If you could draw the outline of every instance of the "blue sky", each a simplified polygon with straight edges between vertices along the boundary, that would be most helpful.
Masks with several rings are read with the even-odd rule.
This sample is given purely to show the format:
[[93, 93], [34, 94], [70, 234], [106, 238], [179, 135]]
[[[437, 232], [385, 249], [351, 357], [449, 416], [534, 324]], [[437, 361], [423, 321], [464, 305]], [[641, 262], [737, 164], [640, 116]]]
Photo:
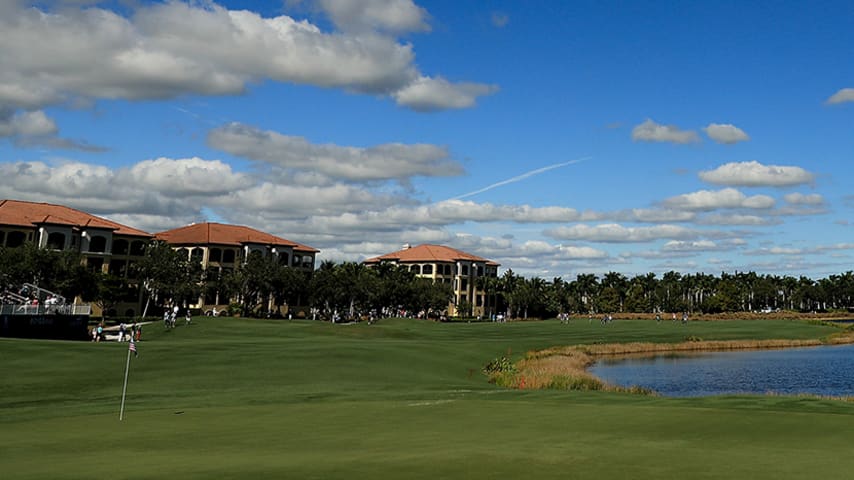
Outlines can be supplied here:
[[573, 278], [579, 273], [720, 272], [749, 270], [772, 274], [820, 277], [851, 270], [854, 251], [854, 6], [849, 2], [576, 2], [536, 1], [288, 0], [277, 2], [102, 2], [81, 0], [29, 2], [0, 1], [0, 197], [65, 204], [152, 232], [206, 220], [247, 225], [319, 248], [325, 260], [359, 260], [399, 249], [405, 243], [441, 243], [492, 259], [522, 275]]

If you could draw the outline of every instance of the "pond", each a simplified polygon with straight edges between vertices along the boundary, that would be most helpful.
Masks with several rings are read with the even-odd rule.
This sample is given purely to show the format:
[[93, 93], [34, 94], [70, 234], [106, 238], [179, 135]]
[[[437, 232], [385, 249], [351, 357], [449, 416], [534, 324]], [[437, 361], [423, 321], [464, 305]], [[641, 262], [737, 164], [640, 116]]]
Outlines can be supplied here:
[[590, 368], [590, 372], [607, 383], [623, 386], [639, 386], [649, 388], [661, 395], [675, 397], [688, 397], [743, 393], [812, 394], [826, 396], [854, 396], [854, 345], [844, 345], [772, 350], [753, 350], [688, 354], [673, 354], [643, 357], [609, 359], [600, 361]]

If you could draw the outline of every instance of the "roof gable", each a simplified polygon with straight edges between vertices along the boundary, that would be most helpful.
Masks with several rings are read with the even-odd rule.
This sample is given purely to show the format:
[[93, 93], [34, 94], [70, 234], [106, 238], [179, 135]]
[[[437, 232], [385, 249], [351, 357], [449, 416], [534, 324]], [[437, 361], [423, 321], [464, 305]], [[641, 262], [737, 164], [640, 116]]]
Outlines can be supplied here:
[[412, 262], [455, 262], [460, 261], [483, 262], [492, 266], [499, 266], [494, 262], [478, 256], [449, 247], [440, 245], [423, 244], [418, 246], [404, 249], [366, 260], [364, 263], [378, 263], [384, 261], [395, 261], [403, 263]]
[[15, 200], [1, 200], [0, 205], [0, 224], [21, 226], [31, 228], [41, 225], [62, 225], [77, 228], [98, 228], [111, 230], [116, 234], [136, 236], [151, 237], [149, 233], [103, 218], [65, 206]]
[[288, 247], [304, 252], [318, 252], [317, 249], [248, 227], [244, 226], [224, 224], [212, 222], [203, 222], [189, 225], [157, 233], [156, 238], [171, 244], [187, 244], [224, 245], [241, 246], [247, 244], [257, 244]]

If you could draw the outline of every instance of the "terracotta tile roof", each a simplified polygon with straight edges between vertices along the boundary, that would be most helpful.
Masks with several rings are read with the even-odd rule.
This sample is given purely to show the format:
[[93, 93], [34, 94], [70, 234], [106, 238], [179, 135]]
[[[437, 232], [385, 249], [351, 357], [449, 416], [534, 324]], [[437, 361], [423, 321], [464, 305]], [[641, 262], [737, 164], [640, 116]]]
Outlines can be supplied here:
[[449, 247], [438, 245], [423, 244], [418, 246], [408, 248], [369, 259], [364, 261], [364, 263], [378, 263], [384, 261], [396, 261], [402, 263], [413, 262], [452, 262], [461, 261], [484, 262], [488, 265], [493, 266], [499, 266], [498, 263]]
[[155, 234], [155, 238], [177, 245], [193, 245], [206, 244], [239, 246], [248, 243], [292, 247], [295, 251], [308, 252], [320, 252], [316, 249], [248, 227], [210, 222], [204, 222], [177, 228]]
[[0, 200], [0, 225], [12, 225], [33, 228], [40, 225], [64, 225], [82, 229], [87, 227], [92, 228], [99, 228], [112, 230], [116, 234], [135, 236], [152, 237], [149, 233], [68, 207], [59, 205], [13, 200]]

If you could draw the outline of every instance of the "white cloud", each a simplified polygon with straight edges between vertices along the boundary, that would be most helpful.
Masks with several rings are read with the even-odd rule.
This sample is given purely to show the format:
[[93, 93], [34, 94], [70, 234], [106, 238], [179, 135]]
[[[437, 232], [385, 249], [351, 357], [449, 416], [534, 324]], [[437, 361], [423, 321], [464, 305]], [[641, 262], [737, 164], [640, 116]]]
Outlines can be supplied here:
[[21, 112], [11, 113], [4, 115], [0, 111], [0, 138], [5, 137], [22, 137], [45, 136], [53, 135], [57, 133], [58, 129], [54, 121], [46, 116], [43, 111], [38, 111], [26, 112]]
[[672, 240], [665, 243], [662, 247], [663, 251], [701, 252], [704, 251], [713, 251], [722, 250], [728, 248], [718, 244], [713, 241], [709, 240], [686, 241]]
[[682, 210], [666, 209], [632, 209], [617, 212], [614, 214], [601, 214], [600, 217], [612, 217], [616, 220], [621, 221], [626, 221], [650, 223], [658, 223], [687, 222], [695, 219], [697, 213]]
[[635, 141], [658, 142], [668, 142], [680, 144], [685, 144], [699, 142], [700, 140], [696, 132], [688, 130], [689, 131], [682, 130], [673, 125], [662, 125], [657, 123], [651, 119], [647, 120], [633, 128], [632, 133], [632, 139]]
[[434, 145], [389, 143], [366, 148], [328, 144], [313, 144], [304, 138], [284, 135], [237, 123], [233, 123], [213, 130], [209, 133], [208, 142], [211, 146], [235, 155], [289, 169], [296, 169], [320, 173], [328, 177], [352, 181], [405, 180], [415, 176], [456, 176], [464, 173], [463, 166], [451, 159], [446, 148]]
[[717, 143], [728, 144], [734, 144], [739, 142], [748, 141], [750, 138], [744, 131], [731, 124], [718, 124], [712, 123], [703, 129], [708, 136]]
[[[379, 32], [326, 33], [312, 23], [282, 15], [268, 19], [248, 10], [230, 10], [211, 2], [172, 2], [138, 6], [129, 19], [104, 8], [42, 10], [6, 4], [7, 13], [0, 17], [0, 56], [4, 62], [0, 74], [0, 107], [34, 109], [76, 98], [160, 99], [189, 94], [218, 95], [242, 93], [250, 82], [265, 80], [339, 88], [359, 92], [395, 96], [399, 104], [420, 110], [471, 107], [479, 95], [495, 92], [495, 87], [474, 83], [453, 83], [423, 75], [415, 66], [413, 46]], [[408, 0], [374, 2], [329, 3], [334, 12], [357, 9], [359, 21], [383, 30], [411, 29], [423, 24], [424, 12]], [[416, 94], [426, 83], [428, 94]], [[394, 7], [390, 11], [379, 8], [383, 4]]]
[[130, 168], [126, 173], [128, 183], [143, 188], [161, 192], [167, 196], [183, 197], [197, 195], [226, 194], [233, 191], [248, 187], [254, 183], [247, 175], [233, 172], [231, 166], [218, 160], [210, 161], [195, 157], [187, 159], [177, 159], [161, 158], [139, 162]]
[[579, 224], [569, 227], [559, 227], [546, 230], [544, 234], [555, 239], [585, 241], [609, 243], [632, 243], [649, 242], [661, 239], [694, 239], [704, 236], [708, 233], [679, 226], [669, 225], [661, 225], [646, 227], [627, 227], [617, 224], [602, 224], [594, 226]]
[[429, 31], [430, 27], [427, 23], [428, 14], [426, 10], [414, 4], [412, 0], [317, 0], [321, 8], [327, 12], [333, 22], [340, 28], [347, 31], [355, 31], [359, 32], [377, 30], [387, 31], [396, 33]]
[[757, 195], [749, 197], [732, 187], [716, 191], [704, 190], [680, 195], [666, 199], [661, 203], [668, 208], [703, 211], [719, 209], [748, 208], [753, 209], [771, 209], [775, 204], [774, 198], [764, 195]]
[[478, 97], [497, 93], [498, 86], [466, 82], [460, 83], [452, 83], [441, 77], [428, 77], [422, 76], [392, 94], [398, 104], [415, 110], [425, 112], [449, 109], [460, 109], [474, 106]]
[[849, 102], [854, 102], [854, 88], [843, 88], [838, 91], [833, 95], [827, 99], [826, 104], [837, 104]]
[[23, 147], [41, 146], [58, 149], [79, 150], [93, 152], [101, 152], [105, 150], [101, 147], [60, 137], [58, 135], [59, 130], [54, 120], [50, 118], [41, 110], [32, 111], [8, 109], [3, 109], [0, 101], [0, 139], [7, 138], [16, 146]]
[[760, 226], [773, 225], [781, 223], [779, 219], [763, 217], [755, 215], [731, 214], [708, 214], [698, 218], [695, 223], [702, 225], [731, 225], [754, 226]]
[[805, 194], [797, 192], [784, 195], [784, 200], [788, 203], [794, 205], [807, 205], [816, 206], [824, 204], [824, 198], [819, 194]]
[[725, 164], [713, 170], [699, 172], [699, 179], [713, 184], [733, 186], [756, 187], [782, 187], [808, 184], [814, 181], [814, 175], [800, 167], [790, 166], [764, 165], [756, 161], [734, 162]]

